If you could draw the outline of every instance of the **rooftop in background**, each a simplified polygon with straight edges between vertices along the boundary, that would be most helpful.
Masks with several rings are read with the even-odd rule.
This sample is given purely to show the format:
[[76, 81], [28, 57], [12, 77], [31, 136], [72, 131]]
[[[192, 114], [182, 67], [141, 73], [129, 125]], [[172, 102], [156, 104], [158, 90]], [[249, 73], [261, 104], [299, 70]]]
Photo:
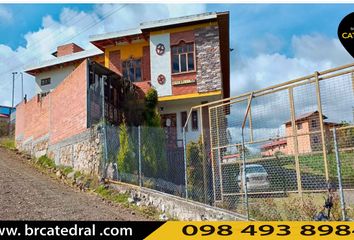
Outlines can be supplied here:
[[30, 65], [25, 68], [25, 72], [30, 74], [33, 75], [35, 74], [37, 70], [44, 68], [72, 62], [99, 55], [104, 53], [102, 51], [96, 48], [94, 49], [86, 50], [66, 55], [49, 60]]
[[264, 148], [268, 148], [281, 145], [287, 144], [287, 140], [285, 139], [277, 139], [279, 140], [275, 140], [269, 143], [267, 143], [261, 146], [262, 150]]
[[[315, 115], [319, 115], [319, 113], [316, 109], [316, 111], [305, 113], [300, 115], [296, 117], [295, 122], [302, 120], [303, 120], [310, 117], [311, 116]], [[289, 121], [285, 122], [285, 124], [290, 124], [291, 122], [291, 120], [287, 120]], [[324, 120], [328, 118], [324, 115], [322, 115]]]
[[4, 106], [0, 105], [0, 114], [9, 116], [10, 114], [11, 107], [7, 106]]

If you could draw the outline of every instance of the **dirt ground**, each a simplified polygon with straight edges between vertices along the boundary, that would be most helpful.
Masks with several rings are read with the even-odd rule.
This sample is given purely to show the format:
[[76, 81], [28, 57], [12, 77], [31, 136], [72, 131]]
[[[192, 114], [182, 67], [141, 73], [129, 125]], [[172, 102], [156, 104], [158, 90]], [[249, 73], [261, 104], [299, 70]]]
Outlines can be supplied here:
[[129, 221], [148, 220], [147, 218], [138, 213], [117, 204], [108, 203], [99, 197], [92, 193], [80, 192], [53, 179], [35, 169], [26, 162], [27, 161], [14, 153], [0, 147], [0, 220], [114, 220]]

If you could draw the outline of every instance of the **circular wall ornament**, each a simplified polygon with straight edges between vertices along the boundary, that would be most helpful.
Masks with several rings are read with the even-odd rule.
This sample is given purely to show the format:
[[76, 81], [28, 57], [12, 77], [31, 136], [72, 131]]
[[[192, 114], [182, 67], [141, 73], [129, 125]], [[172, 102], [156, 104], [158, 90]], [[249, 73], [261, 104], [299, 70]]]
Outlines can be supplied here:
[[164, 75], [162, 74], [160, 74], [157, 78], [158, 83], [161, 85], [163, 85], [166, 81], [166, 79]]
[[156, 53], [159, 55], [163, 55], [165, 51], [165, 46], [161, 43], [159, 43], [156, 47]]

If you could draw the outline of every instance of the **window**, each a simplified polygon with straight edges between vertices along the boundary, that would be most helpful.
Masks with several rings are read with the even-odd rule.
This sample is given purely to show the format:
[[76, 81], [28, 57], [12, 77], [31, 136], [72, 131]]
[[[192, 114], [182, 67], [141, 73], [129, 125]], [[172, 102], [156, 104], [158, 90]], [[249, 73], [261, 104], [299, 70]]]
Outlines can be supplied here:
[[41, 79], [41, 86], [49, 85], [51, 82], [51, 78], [44, 78], [46, 79]]
[[136, 82], [141, 81], [142, 77], [141, 76], [141, 59], [128, 59], [130, 60], [123, 61], [122, 65], [123, 71], [123, 77], [133, 82]]
[[313, 138], [313, 142], [317, 144], [318, 142], [319, 144], [319, 140], [318, 136], [314, 136]]
[[297, 123], [297, 128], [298, 130], [302, 129], [302, 123]]
[[198, 112], [196, 111], [192, 111], [192, 130], [198, 130]]
[[186, 72], [195, 71], [194, 49], [194, 43], [184, 43], [183, 41], [178, 45], [170, 47], [172, 48], [172, 73], [181, 73]]
[[[181, 130], [183, 133], [183, 128], [187, 120], [187, 113], [188, 112], [185, 111], [181, 112]], [[187, 123], [185, 130], [187, 133], [188, 129], [188, 125]]]
[[311, 119], [311, 124], [312, 128], [316, 128], [317, 126], [317, 120], [313, 119], [312, 121]]

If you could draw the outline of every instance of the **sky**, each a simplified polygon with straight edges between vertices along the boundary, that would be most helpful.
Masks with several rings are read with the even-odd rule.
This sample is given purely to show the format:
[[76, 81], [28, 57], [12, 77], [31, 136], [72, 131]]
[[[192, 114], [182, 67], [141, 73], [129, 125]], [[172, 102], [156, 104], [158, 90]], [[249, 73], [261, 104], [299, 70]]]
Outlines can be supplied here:
[[[232, 96], [278, 83], [325, 69], [353, 62], [353, 58], [349, 55], [339, 42], [337, 35], [337, 29], [340, 22], [346, 15], [354, 11], [354, 5], [342, 4], [167, 4], [21, 4], [0, 4], [0, 105], [11, 105], [12, 71], [22, 72], [26, 65], [52, 58], [50, 53], [54, 51], [57, 45], [74, 42], [87, 49], [94, 47], [88, 42], [88, 36], [107, 32], [116, 31], [136, 27], [140, 22], [181, 16], [212, 11], [230, 11], [230, 47], [234, 49], [231, 53], [231, 92]], [[34, 78], [24, 73], [24, 91], [30, 98], [34, 93]], [[20, 101], [20, 75], [18, 74], [15, 81], [15, 104]]]

